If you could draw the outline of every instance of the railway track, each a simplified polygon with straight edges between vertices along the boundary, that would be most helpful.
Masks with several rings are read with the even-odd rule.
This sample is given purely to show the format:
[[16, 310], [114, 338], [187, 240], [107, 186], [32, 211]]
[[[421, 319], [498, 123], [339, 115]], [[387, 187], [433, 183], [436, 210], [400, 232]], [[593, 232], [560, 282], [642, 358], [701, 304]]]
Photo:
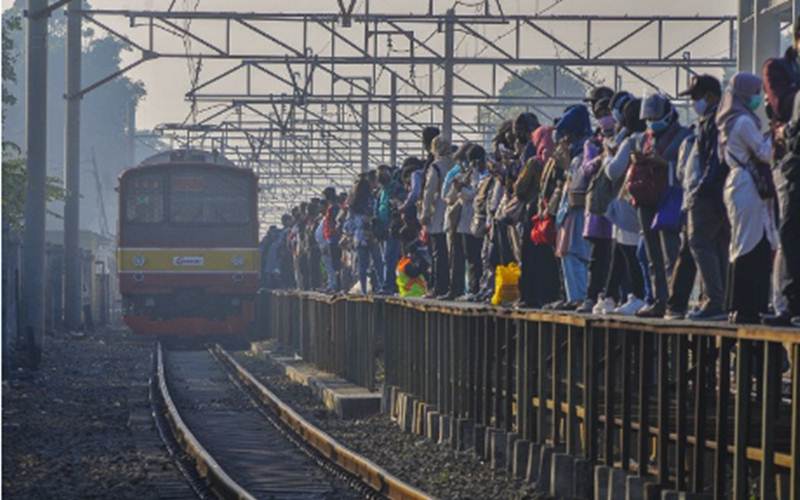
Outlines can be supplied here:
[[426, 494], [401, 481], [367, 459], [348, 449], [314, 426], [280, 400], [218, 345], [199, 351], [171, 351], [156, 343], [154, 359], [155, 372], [151, 391], [155, 416], [168, 447], [180, 448], [182, 452], [172, 451], [196, 493], [201, 497], [237, 498], [335, 499], [366, 498], [416, 499], [429, 498]]

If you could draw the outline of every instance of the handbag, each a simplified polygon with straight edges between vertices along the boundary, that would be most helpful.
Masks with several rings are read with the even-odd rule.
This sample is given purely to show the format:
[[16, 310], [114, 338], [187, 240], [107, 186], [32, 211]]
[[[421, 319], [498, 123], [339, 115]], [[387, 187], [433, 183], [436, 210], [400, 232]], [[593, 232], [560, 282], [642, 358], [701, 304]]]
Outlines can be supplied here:
[[752, 162], [743, 163], [732, 154], [728, 155], [741, 167], [749, 173], [753, 179], [756, 188], [759, 195], [762, 199], [768, 199], [776, 197], [776, 188], [772, 174], [771, 168], [769, 163], [761, 161], [756, 158], [752, 158]]
[[669, 183], [660, 202], [656, 213], [651, 224], [651, 230], [656, 231], [678, 231], [681, 225], [681, 221], [683, 197], [683, 191], [681, 187], [672, 183], [672, 168], [670, 165], [669, 174]]
[[549, 215], [534, 215], [531, 220], [532, 224], [532, 228], [530, 234], [530, 241], [536, 245], [554, 245], [556, 240], [556, 225], [553, 217]]
[[586, 206], [590, 213], [594, 215], [604, 215], [615, 196], [615, 191], [614, 186], [611, 180], [605, 173], [604, 169], [600, 167], [589, 183], [586, 198]]

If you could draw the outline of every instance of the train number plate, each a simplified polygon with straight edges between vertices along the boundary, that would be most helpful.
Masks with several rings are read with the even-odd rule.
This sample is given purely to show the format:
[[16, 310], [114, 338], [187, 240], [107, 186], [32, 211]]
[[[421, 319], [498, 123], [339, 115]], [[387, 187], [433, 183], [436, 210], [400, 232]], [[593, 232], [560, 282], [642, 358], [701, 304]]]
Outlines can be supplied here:
[[189, 267], [194, 266], [204, 266], [204, 256], [174, 256], [172, 260], [174, 266], [185, 266]]

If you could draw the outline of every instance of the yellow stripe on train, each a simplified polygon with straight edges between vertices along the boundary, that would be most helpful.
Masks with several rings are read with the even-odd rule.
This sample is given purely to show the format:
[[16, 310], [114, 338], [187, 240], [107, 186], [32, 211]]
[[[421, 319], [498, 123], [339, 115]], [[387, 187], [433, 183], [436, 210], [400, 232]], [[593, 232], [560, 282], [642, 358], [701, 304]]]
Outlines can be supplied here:
[[178, 248], [174, 249], [132, 248], [121, 248], [116, 251], [119, 272], [135, 272], [158, 271], [185, 272], [228, 271], [237, 272], [250, 272], [259, 270], [259, 250], [255, 248], [199, 249]]

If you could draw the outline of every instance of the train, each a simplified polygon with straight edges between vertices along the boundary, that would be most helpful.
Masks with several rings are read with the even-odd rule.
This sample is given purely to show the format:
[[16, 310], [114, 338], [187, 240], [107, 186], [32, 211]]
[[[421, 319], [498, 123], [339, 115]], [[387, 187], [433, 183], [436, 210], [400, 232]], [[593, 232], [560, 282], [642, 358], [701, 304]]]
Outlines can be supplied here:
[[258, 244], [257, 177], [251, 169], [241, 168], [217, 152], [188, 149], [158, 153], [121, 173], [118, 180], [119, 203], [117, 261], [123, 321], [135, 334], [166, 338], [227, 336], [241, 338], [247, 335], [255, 322], [255, 301], [260, 281], [260, 253]]

